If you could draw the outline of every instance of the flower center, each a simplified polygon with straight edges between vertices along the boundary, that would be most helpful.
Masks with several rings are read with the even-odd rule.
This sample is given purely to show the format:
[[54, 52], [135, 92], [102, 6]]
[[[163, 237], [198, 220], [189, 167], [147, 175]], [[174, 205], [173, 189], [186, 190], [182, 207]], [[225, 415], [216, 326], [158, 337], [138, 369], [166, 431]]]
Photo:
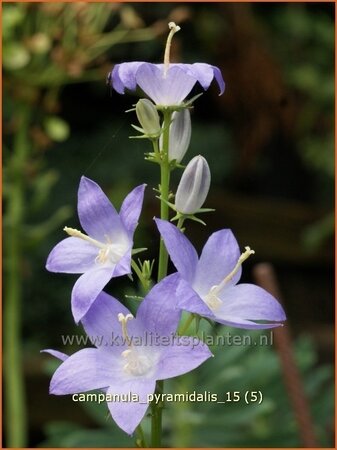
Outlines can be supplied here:
[[170, 52], [172, 39], [175, 33], [182, 29], [173, 22], [169, 22], [168, 26], [170, 30], [169, 34], [167, 38], [164, 56], [164, 79], [166, 76], [169, 68], [170, 60]]
[[123, 367], [124, 370], [127, 374], [135, 376], [140, 376], [146, 374], [152, 367], [152, 363], [149, 357], [136, 351], [134, 348], [129, 348], [121, 353], [126, 362]]
[[80, 238], [96, 246], [99, 250], [97, 257], [95, 258], [95, 262], [100, 264], [104, 264], [110, 262], [115, 264], [121, 259], [125, 252], [125, 246], [120, 244], [113, 244], [108, 236], [105, 236], [107, 242], [103, 243], [86, 235], [79, 230], [68, 227], [64, 227], [64, 231], [70, 236]]
[[128, 345], [128, 349], [124, 350], [121, 354], [122, 358], [126, 361], [123, 367], [124, 372], [130, 375], [136, 376], [140, 376], [146, 374], [152, 367], [152, 362], [150, 358], [144, 354], [137, 350], [132, 346], [132, 340], [129, 336], [127, 330], [127, 322], [134, 317], [130, 314], [125, 315], [119, 312], [118, 319], [121, 324], [123, 337]]
[[212, 286], [210, 290], [203, 299], [208, 306], [213, 312], [219, 309], [223, 302], [218, 296], [221, 291], [226, 285], [235, 275], [238, 271], [243, 262], [251, 255], [255, 253], [255, 251], [250, 249], [250, 247], [245, 247], [245, 252], [242, 253], [237, 262], [234, 268], [222, 281], [219, 285]]

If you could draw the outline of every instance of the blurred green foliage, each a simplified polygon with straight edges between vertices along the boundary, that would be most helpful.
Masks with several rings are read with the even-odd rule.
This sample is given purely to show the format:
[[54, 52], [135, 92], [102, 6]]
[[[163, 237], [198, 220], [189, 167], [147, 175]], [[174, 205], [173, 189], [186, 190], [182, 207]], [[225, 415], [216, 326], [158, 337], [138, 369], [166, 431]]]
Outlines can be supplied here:
[[[267, 24], [270, 33], [274, 33], [278, 36], [286, 31], [287, 40], [273, 40], [274, 48], [283, 66], [283, 73], [288, 86], [292, 88], [297, 98], [297, 105], [298, 113], [295, 132], [299, 153], [301, 157], [313, 176], [318, 180], [315, 191], [315, 200], [321, 205], [330, 206], [333, 201], [335, 166], [334, 110], [335, 92], [334, 63], [335, 32], [334, 23], [329, 16], [322, 11], [313, 14], [305, 4], [297, 4], [280, 8], [279, 13], [270, 16], [270, 20]], [[332, 211], [319, 221], [303, 231], [303, 243], [309, 250], [313, 251], [334, 235], [334, 212]], [[291, 47], [288, 43], [294, 43]]]

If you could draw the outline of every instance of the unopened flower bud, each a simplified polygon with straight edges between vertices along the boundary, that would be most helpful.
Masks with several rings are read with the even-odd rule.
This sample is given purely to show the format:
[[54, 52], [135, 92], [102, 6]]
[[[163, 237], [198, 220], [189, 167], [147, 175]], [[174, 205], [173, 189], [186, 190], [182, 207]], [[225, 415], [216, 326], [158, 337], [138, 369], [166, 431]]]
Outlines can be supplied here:
[[136, 107], [136, 111], [137, 117], [140, 123], [145, 134], [152, 136], [159, 136], [161, 129], [159, 115], [157, 110], [154, 105], [150, 100], [146, 99], [142, 99], [137, 102]]
[[211, 175], [208, 164], [205, 158], [199, 155], [193, 158], [186, 167], [181, 178], [177, 191], [175, 199], [175, 205], [178, 212], [185, 214], [194, 214], [201, 208], [207, 196], [210, 186]]
[[183, 158], [188, 148], [190, 142], [191, 136], [191, 124], [190, 111], [187, 109], [182, 109], [184, 110], [174, 112], [172, 117], [173, 121], [170, 127], [169, 148], [168, 155], [170, 161], [175, 160], [179, 163]]

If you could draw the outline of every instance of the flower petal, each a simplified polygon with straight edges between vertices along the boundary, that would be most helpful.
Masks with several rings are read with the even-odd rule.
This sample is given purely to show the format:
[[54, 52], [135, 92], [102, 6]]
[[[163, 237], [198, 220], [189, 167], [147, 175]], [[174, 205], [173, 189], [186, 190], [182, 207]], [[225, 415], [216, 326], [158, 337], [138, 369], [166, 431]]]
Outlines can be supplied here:
[[147, 63], [141, 62], [129, 62], [115, 65], [111, 73], [111, 80], [112, 86], [118, 93], [123, 94], [125, 93], [125, 88], [126, 88], [132, 91], [136, 90], [136, 86], [137, 84], [136, 80], [135, 75], [138, 69], [141, 65]]
[[174, 339], [170, 346], [163, 348], [160, 360], [158, 364], [157, 374], [156, 378], [160, 380], [175, 377], [186, 373], [196, 368], [213, 355], [212, 354], [207, 345], [200, 341], [200, 339], [196, 337], [185, 336], [181, 336]]
[[281, 323], [255, 323], [251, 321], [242, 319], [243, 318], [237, 317], [232, 317], [231, 320], [223, 319], [222, 319], [218, 317], [214, 317], [213, 320], [221, 324], [235, 328], [246, 329], [258, 330], [276, 328], [274, 327], [283, 326], [283, 324]]
[[218, 84], [220, 91], [219, 96], [223, 94], [225, 88], [225, 84], [220, 70], [218, 67], [204, 63], [196, 63], [192, 64], [173, 64], [185, 71], [189, 75], [194, 77], [200, 84], [206, 91], [215, 77]]
[[156, 224], [164, 242], [171, 259], [181, 276], [186, 280], [192, 282], [194, 277], [198, 262], [198, 256], [196, 250], [184, 234], [174, 225], [166, 221], [159, 219], [155, 219]]
[[76, 323], [78, 323], [87, 312], [92, 304], [108, 282], [113, 276], [114, 268], [108, 267], [104, 267], [92, 270], [91, 270], [83, 274], [76, 282], [72, 291], [72, 312]]
[[51, 380], [50, 387], [50, 394], [59, 395], [63, 395], [83, 392], [106, 387], [113, 383], [120, 374], [119, 369], [115, 369], [116, 365], [113, 362], [113, 358], [108, 358], [104, 353], [104, 357], [97, 349], [88, 348], [79, 351], [71, 356], [63, 362], [55, 372]]
[[145, 63], [139, 67], [136, 73], [136, 79], [137, 83], [140, 87], [156, 104], [163, 105], [178, 105], [185, 99], [192, 89], [197, 80], [188, 74], [178, 66], [171, 65], [164, 77], [164, 66]]
[[95, 267], [95, 259], [98, 254], [98, 248], [88, 242], [76, 237], [69, 237], [57, 244], [50, 253], [47, 260], [46, 267], [51, 272], [74, 273], [83, 273]]
[[148, 396], [155, 391], [155, 379], [146, 379], [139, 377], [137, 378], [133, 378], [123, 383], [122, 379], [107, 390], [107, 395], [111, 395], [116, 394], [120, 396], [125, 395], [125, 399], [129, 395], [135, 394], [138, 395], [138, 401], [113, 401], [107, 402], [112, 417], [120, 428], [128, 434], [132, 434], [143, 418], [148, 407]]
[[106, 242], [108, 237], [113, 242], [118, 242], [122, 239], [124, 242], [125, 238], [125, 231], [117, 212], [107, 197], [99, 186], [93, 181], [83, 176], [82, 175], [78, 193], [78, 214], [82, 226], [88, 235], [102, 242]]
[[220, 94], [218, 95], [222, 95], [224, 93], [225, 87], [225, 83], [223, 79], [222, 74], [219, 68], [215, 66], [211, 66], [213, 67], [214, 75], [215, 78], [218, 84], [220, 90]]
[[138, 309], [137, 316], [137, 321], [139, 321], [143, 324], [146, 331], [159, 336], [166, 336], [170, 335], [176, 331], [180, 319], [181, 311], [175, 306], [178, 299], [175, 293], [177, 284], [178, 274], [173, 274], [163, 279], [160, 283], [159, 283], [154, 286], [141, 303]]
[[[169, 81], [163, 81], [164, 64], [154, 64], [135, 61], [115, 65], [111, 73], [111, 83], [113, 88], [120, 94], [124, 94], [126, 88], [135, 92], [137, 84], [143, 89], [143, 91], [158, 104], [179, 104], [184, 100], [191, 90], [196, 82], [198, 81], [205, 91], [208, 89], [214, 77], [218, 84], [220, 91], [220, 95], [224, 93], [225, 85], [220, 69], [218, 67], [204, 63], [184, 64], [170, 64], [167, 75], [164, 79]], [[176, 69], [181, 70], [180, 74]]]
[[[281, 325], [279, 323], [287, 319], [282, 307], [272, 295], [260, 287], [253, 284], [241, 284], [226, 288], [221, 292], [219, 296], [223, 303], [219, 309], [215, 311], [216, 319], [222, 323], [226, 323], [239, 328], [268, 328]], [[254, 324], [254, 321], [260, 320], [274, 322], [269, 324]]]
[[69, 358], [69, 355], [63, 353], [56, 350], [50, 349], [44, 349], [46, 350], [41, 350], [41, 353], [47, 353], [58, 359], [62, 361], [64, 361]]
[[146, 184], [144, 184], [137, 187], [128, 194], [124, 200], [120, 210], [120, 217], [122, 221], [124, 226], [128, 232], [131, 238], [138, 224], [138, 220], [141, 212]]
[[[94, 344], [100, 349], [111, 352], [116, 352], [120, 355], [122, 353], [123, 349], [126, 344], [124, 339], [122, 339], [122, 329], [121, 324], [118, 320], [118, 314], [121, 313], [125, 316], [131, 312], [121, 303], [115, 298], [102, 291], [96, 299], [88, 311], [81, 320], [81, 322], [87, 335]], [[139, 334], [136, 320], [132, 320], [127, 323], [128, 329], [129, 336]]]
[[211, 310], [207, 305], [201, 298], [194, 290], [189, 283], [184, 280], [185, 279], [180, 278], [177, 284], [176, 294], [178, 298], [177, 305], [178, 308], [197, 314], [201, 316], [206, 317], [213, 319], [214, 316]]
[[131, 254], [132, 248], [130, 248], [118, 262], [113, 273], [113, 277], [118, 277], [127, 274], [131, 273]]
[[[212, 286], [217, 285], [233, 270], [240, 256], [240, 250], [237, 242], [231, 230], [227, 229], [224, 229], [212, 234], [209, 238], [204, 247], [197, 266], [195, 274], [195, 278], [193, 282], [192, 287], [202, 296], [207, 294]], [[241, 276], [241, 267], [231, 281], [230, 280], [227, 285], [236, 284]]]

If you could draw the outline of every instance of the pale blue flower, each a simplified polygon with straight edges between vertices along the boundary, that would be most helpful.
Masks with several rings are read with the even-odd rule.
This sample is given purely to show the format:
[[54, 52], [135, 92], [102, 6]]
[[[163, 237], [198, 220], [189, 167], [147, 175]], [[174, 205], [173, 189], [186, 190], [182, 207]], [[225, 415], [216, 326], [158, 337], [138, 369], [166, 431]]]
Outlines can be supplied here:
[[241, 264], [253, 252], [248, 246], [241, 256], [238, 244], [231, 230], [224, 229], [214, 233], [210, 236], [203, 249], [200, 258], [192, 244], [182, 232], [174, 225], [164, 220], [156, 219], [156, 223], [171, 258], [180, 276], [176, 292], [179, 299], [177, 305], [183, 309], [211, 319], [226, 325], [246, 329], [261, 329], [279, 326], [286, 318], [282, 307], [273, 296], [260, 287], [253, 284], [237, 284], [241, 276]]
[[120, 428], [131, 435], [144, 416], [148, 407], [148, 396], [155, 391], [156, 380], [162, 380], [184, 374], [196, 368], [212, 355], [207, 346], [201, 342], [186, 336], [175, 336], [181, 313], [175, 306], [176, 274], [163, 280], [153, 288], [141, 303], [135, 319], [119, 301], [103, 292], [98, 297], [82, 321], [86, 334], [91, 337], [100, 337], [102, 344], [96, 348], [86, 348], [68, 357], [64, 354], [53, 350], [45, 351], [64, 361], [53, 375], [50, 385], [50, 393], [56, 395], [74, 394], [99, 389], [108, 394], [126, 395], [131, 393], [137, 395], [137, 401], [123, 401], [118, 396], [116, 401], [108, 401], [108, 406], [112, 417]]
[[98, 185], [94, 181], [82, 176], [78, 193], [78, 213], [80, 222], [87, 235], [73, 228], [65, 227], [65, 231], [71, 236], [63, 240], [56, 245], [49, 255], [46, 266], [49, 271], [66, 273], [83, 274], [76, 282], [72, 291], [72, 310], [75, 321], [78, 322], [85, 315], [96, 298], [111, 278], [120, 276], [131, 272], [131, 253], [133, 245], [133, 236], [142, 207], [145, 185], [138, 186], [125, 198], [119, 214]]
[[220, 70], [218, 67], [204, 63], [184, 64], [169, 64], [167, 71], [165, 64], [154, 64], [146, 62], [128, 62], [115, 65], [109, 76], [113, 88], [120, 94], [124, 94], [126, 89], [134, 92], [138, 86], [142, 89], [144, 93], [158, 105], [165, 106], [171, 106], [180, 105], [186, 98], [198, 81], [204, 90], [208, 89], [214, 77], [220, 89], [220, 95], [224, 92], [225, 84]]

